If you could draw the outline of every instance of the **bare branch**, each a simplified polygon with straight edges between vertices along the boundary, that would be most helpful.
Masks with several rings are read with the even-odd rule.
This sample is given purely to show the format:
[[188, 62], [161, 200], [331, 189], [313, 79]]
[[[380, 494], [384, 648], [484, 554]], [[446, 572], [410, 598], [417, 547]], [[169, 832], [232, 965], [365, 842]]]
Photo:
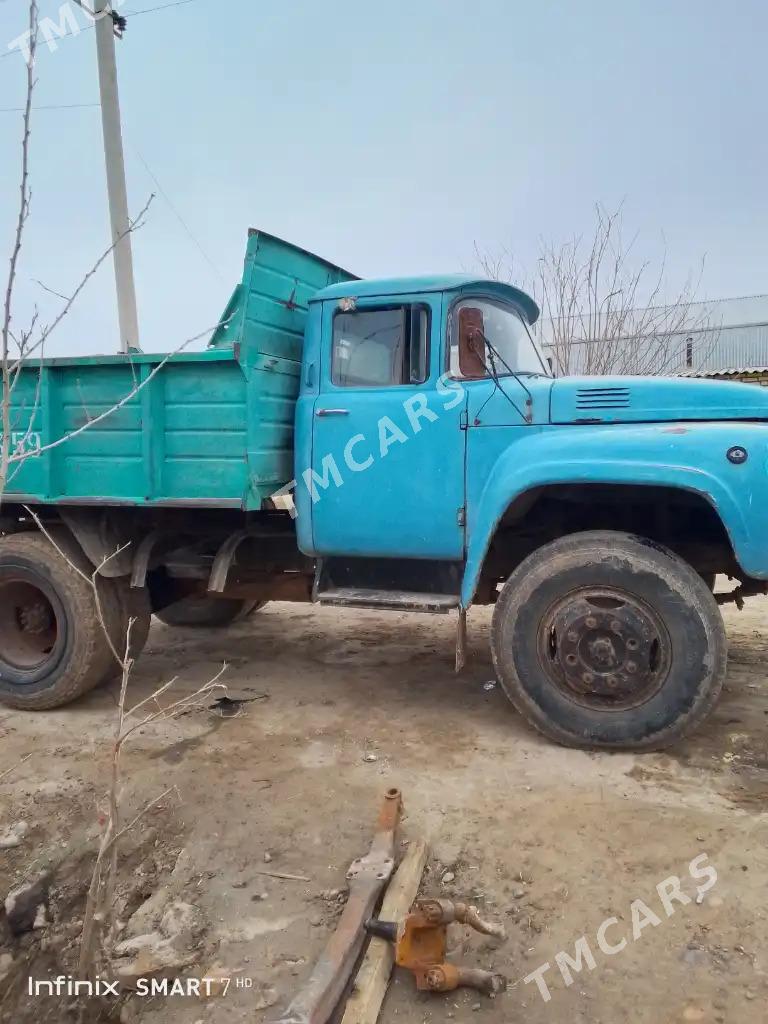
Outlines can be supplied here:
[[[140, 381], [117, 402], [111, 407], [74, 430], [55, 440], [42, 445], [34, 451], [33, 456], [39, 456], [45, 452], [58, 447], [92, 428], [122, 408], [149, 384], [162, 370], [170, 360], [196, 341], [208, 335], [213, 331], [229, 322], [230, 317], [207, 328], [188, 338], [172, 351], [166, 354], [153, 368], [146, 378]], [[12, 463], [30, 457], [28, 453], [18, 453], [10, 456], [9, 461]]]
[[125, 231], [117, 235], [113, 242], [103, 251], [96, 261], [83, 276], [70, 297], [62, 296], [65, 300], [65, 304], [51, 323], [43, 329], [36, 346], [41, 346], [69, 313], [79, 296], [102, 265], [113, 252], [117, 244], [128, 235], [140, 229], [144, 224], [144, 219], [154, 199], [154, 194], [150, 194], [149, 198], [137, 216], [129, 221], [129, 224]]
[[[218, 682], [226, 669], [226, 664], [207, 682], [193, 692], [163, 707], [159, 698], [174, 685], [175, 679], [165, 684], [131, 708], [126, 707], [130, 678], [133, 667], [131, 653], [131, 635], [135, 620], [130, 618], [126, 631], [124, 649], [120, 662], [122, 671], [119, 697], [112, 744], [112, 752], [106, 818], [89, 887], [83, 919], [79, 960], [79, 975], [84, 978], [92, 978], [101, 967], [109, 964], [114, 936], [114, 905], [120, 840], [133, 829], [149, 811], [177, 788], [173, 785], [146, 803], [132, 819], [123, 825], [121, 803], [121, 759], [124, 746], [135, 732], [157, 723], [167, 721], [193, 708], [202, 708], [216, 690], [225, 688]], [[99, 602], [95, 572], [90, 580], [97, 606]], [[138, 712], [154, 703], [157, 709], [137, 718]], [[85, 580], [89, 578], [73, 566]], [[96, 963], [99, 958], [106, 963]]]
[[36, 82], [34, 75], [35, 61], [38, 38], [38, 8], [36, 0], [30, 0], [29, 13], [29, 50], [27, 63], [26, 94], [24, 102], [20, 190], [20, 196], [15, 233], [5, 293], [2, 329], [0, 337], [0, 371], [2, 375], [2, 437], [0, 441], [0, 497], [4, 489], [9, 464], [11, 441], [10, 405], [12, 388], [9, 366], [9, 341], [11, 337], [11, 325], [14, 289], [25, 227], [29, 216], [31, 201], [31, 192], [29, 182], [29, 163], [32, 101]]
[[[671, 299], [666, 298], [666, 252], [657, 263], [634, 260], [638, 234], [624, 241], [622, 205], [611, 211], [596, 203], [594, 229], [588, 240], [578, 235], [559, 245], [543, 241], [531, 292], [540, 304], [542, 341], [557, 374], [582, 373], [589, 375], [620, 374], [662, 374], [679, 371], [686, 360], [685, 339], [690, 332], [697, 331], [699, 364], [706, 358], [716, 342], [707, 308], [696, 299], [702, 276], [703, 262]], [[501, 257], [484, 256], [475, 245], [476, 256], [486, 272], [495, 279], [511, 280], [512, 260], [505, 251]]]
[[46, 285], [40, 280], [37, 278], [32, 279], [45, 291], [54, 296], [66, 302], [69, 302], [69, 297], [51, 288]]

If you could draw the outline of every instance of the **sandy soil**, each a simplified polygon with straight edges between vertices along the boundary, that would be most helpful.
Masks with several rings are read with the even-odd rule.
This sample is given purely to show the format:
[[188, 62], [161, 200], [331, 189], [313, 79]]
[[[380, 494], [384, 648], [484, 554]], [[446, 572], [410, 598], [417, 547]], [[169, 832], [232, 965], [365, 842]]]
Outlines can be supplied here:
[[[343, 886], [347, 865], [366, 850], [380, 794], [391, 784], [403, 788], [407, 812], [402, 837], [428, 836], [432, 854], [424, 892], [470, 898], [509, 930], [506, 943], [455, 933], [453, 957], [507, 974], [510, 989], [493, 1002], [466, 990], [443, 997], [416, 994], [411, 976], [395, 973], [381, 1018], [387, 1024], [485, 1019], [490, 1022], [644, 1024], [690, 1021], [762, 1024], [768, 1016], [768, 738], [768, 601], [754, 599], [743, 612], [726, 610], [731, 650], [727, 692], [708, 726], [678, 748], [663, 755], [609, 755], [557, 749], [529, 731], [510, 709], [498, 687], [484, 688], [493, 677], [487, 652], [489, 613], [480, 609], [470, 616], [470, 665], [459, 678], [453, 674], [453, 619], [272, 605], [248, 622], [223, 632], [171, 630], [157, 623], [131, 686], [138, 699], [176, 673], [180, 692], [191, 691], [227, 660], [231, 695], [254, 698], [240, 717], [221, 718], [202, 711], [138, 735], [125, 760], [126, 805], [137, 807], [169, 786], [178, 786], [133, 836], [121, 876], [135, 905], [169, 883], [201, 909], [206, 922], [195, 974], [220, 966], [254, 984], [205, 1002], [192, 998], [132, 1000], [119, 1019], [157, 1024], [219, 1024], [272, 1019], [307, 973], [331, 931], [342, 904], [322, 893]], [[0, 897], [45, 859], [74, 859], [98, 826], [117, 690], [112, 685], [59, 712], [31, 715], [0, 709], [0, 772], [33, 753], [0, 787], [0, 829], [24, 819], [30, 830], [18, 848], [0, 852]], [[66, 1002], [36, 1001], [13, 990], [0, 1007], [2, 1020], [71, 1020]], [[566, 985], [553, 957], [568, 951], [585, 935], [596, 960]], [[667, 917], [655, 886], [674, 874], [691, 900]], [[696, 902], [697, 883], [687, 865], [702, 853], [717, 870], [718, 882]], [[78, 886], [61, 881], [54, 908], [60, 921], [78, 918]], [[30, 967], [37, 977], [62, 970], [55, 950], [36, 940]], [[657, 917], [633, 942], [631, 904], [640, 898]], [[609, 957], [598, 947], [597, 931], [612, 916], [608, 942], [630, 939], [622, 951]], [[522, 979], [547, 961], [550, 1002]], [[31, 955], [23, 946], [0, 933], [0, 954]], [[263, 869], [308, 876], [309, 882], [273, 879]]]

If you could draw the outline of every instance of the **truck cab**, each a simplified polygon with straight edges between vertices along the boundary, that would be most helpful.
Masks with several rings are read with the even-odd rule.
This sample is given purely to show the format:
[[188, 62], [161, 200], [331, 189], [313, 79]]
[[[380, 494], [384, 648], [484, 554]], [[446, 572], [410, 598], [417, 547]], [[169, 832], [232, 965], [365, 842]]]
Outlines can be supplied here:
[[467, 466], [482, 455], [475, 451], [468, 424], [505, 425], [520, 431], [546, 420], [550, 372], [530, 332], [539, 310], [529, 297], [514, 287], [464, 276], [340, 284], [321, 291], [311, 302], [297, 412], [296, 476], [299, 544], [304, 551], [318, 557], [341, 555], [351, 558], [403, 558], [424, 561], [462, 562], [466, 552], [467, 518]]

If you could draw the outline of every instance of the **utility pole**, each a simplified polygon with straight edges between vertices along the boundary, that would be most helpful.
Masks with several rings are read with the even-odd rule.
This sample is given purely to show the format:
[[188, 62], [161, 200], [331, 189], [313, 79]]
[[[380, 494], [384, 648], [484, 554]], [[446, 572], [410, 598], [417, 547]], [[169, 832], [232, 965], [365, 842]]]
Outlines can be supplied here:
[[115, 25], [109, 0], [94, 0], [95, 28], [104, 145], [115, 273], [120, 337], [120, 352], [125, 353], [132, 349], [140, 349], [136, 297], [121, 125], [115, 47]]

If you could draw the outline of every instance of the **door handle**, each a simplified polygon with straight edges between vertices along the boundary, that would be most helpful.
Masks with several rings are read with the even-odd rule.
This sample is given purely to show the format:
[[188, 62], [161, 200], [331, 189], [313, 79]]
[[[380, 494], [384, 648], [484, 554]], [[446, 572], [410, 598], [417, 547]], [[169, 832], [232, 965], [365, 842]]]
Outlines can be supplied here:
[[319, 417], [333, 416], [337, 415], [341, 416], [349, 414], [349, 410], [342, 408], [321, 408], [316, 410], [315, 415]]

